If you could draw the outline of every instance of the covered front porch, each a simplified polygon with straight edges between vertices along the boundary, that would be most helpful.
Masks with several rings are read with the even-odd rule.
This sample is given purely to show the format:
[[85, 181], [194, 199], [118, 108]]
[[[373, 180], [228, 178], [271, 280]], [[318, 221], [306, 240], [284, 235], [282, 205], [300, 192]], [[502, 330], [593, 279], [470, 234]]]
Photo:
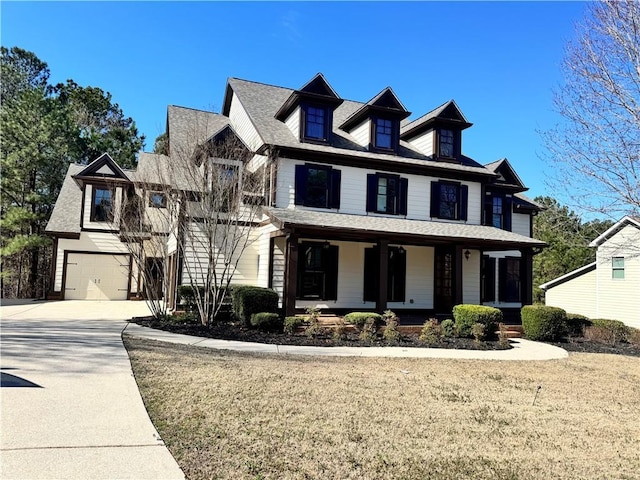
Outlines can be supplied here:
[[384, 311], [390, 308], [400, 316], [403, 323], [422, 323], [426, 316], [450, 316], [452, 307], [461, 303], [481, 304], [489, 275], [483, 271], [483, 254], [508, 251], [520, 258], [518, 281], [520, 304], [532, 303], [532, 259], [536, 249], [545, 243], [493, 227], [428, 221], [418, 221], [376, 216], [367, 216], [284, 209], [267, 209], [270, 220], [279, 229], [271, 233], [269, 253], [270, 284], [281, 296], [283, 309], [286, 315], [301, 313], [309, 306], [319, 307], [325, 312], [340, 315], [353, 311]]

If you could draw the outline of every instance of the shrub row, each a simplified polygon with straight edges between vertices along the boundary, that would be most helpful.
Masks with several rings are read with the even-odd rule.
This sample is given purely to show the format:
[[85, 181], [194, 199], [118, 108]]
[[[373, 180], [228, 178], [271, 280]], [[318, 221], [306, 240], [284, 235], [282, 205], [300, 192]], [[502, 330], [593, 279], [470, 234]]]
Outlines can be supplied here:
[[498, 326], [503, 320], [503, 315], [501, 310], [493, 307], [478, 305], [461, 304], [454, 306], [453, 313], [457, 335], [464, 337], [478, 337], [478, 327], [475, 327], [476, 332], [474, 333], [474, 325], [478, 323], [484, 325], [484, 334], [487, 336], [492, 336], [496, 330]]

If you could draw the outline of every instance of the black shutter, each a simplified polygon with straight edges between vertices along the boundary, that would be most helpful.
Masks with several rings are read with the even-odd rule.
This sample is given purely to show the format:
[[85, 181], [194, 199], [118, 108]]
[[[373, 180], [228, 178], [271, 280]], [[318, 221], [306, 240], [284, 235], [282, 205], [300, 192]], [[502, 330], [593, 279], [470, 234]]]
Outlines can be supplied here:
[[296, 165], [295, 170], [295, 205], [304, 205], [306, 198], [306, 190], [307, 184], [308, 170], [306, 165]]
[[389, 251], [390, 256], [389, 267], [388, 292], [388, 297], [389, 301], [400, 302], [405, 302], [406, 280], [406, 251], [399, 248], [390, 248]]
[[504, 220], [503, 229], [508, 231], [512, 231], [512, 197], [504, 197], [503, 206], [503, 218]]
[[367, 174], [367, 189], [366, 212], [375, 212], [376, 208], [378, 176], [375, 174]]
[[484, 204], [484, 214], [483, 225], [493, 226], [493, 195], [485, 195]]
[[459, 216], [459, 220], [467, 220], [468, 202], [468, 185], [461, 185], [460, 188]]
[[506, 301], [507, 267], [507, 258], [499, 258], [498, 261], [498, 281], [499, 285], [498, 292], [498, 301]]
[[440, 198], [440, 183], [432, 180], [431, 185], [431, 199], [430, 212], [430, 216], [434, 218], [438, 218], [439, 216], [440, 204], [439, 206]]
[[340, 200], [341, 178], [341, 170], [331, 169], [330, 173], [329, 194], [329, 208], [340, 209]]
[[338, 272], [338, 246], [330, 246], [327, 248], [323, 248], [323, 256], [324, 278], [325, 282], [323, 300], [337, 300]]
[[364, 269], [364, 278], [363, 301], [370, 301], [374, 302], [377, 301], [378, 293], [379, 261], [379, 257], [378, 248], [365, 248]]
[[495, 260], [497, 259], [487, 256], [483, 256], [482, 261], [482, 271], [483, 281], [482, 285], [483, 289], [482, 294], [482, 302], [491, 302], [495, 301]]
[[408, 178], [400, 178], [399, 180], [398, 207], [399, 211], [397, 212], [401, 215], [405, 215], [406, 217], [408, 211], [407, 207], [408, 187]]

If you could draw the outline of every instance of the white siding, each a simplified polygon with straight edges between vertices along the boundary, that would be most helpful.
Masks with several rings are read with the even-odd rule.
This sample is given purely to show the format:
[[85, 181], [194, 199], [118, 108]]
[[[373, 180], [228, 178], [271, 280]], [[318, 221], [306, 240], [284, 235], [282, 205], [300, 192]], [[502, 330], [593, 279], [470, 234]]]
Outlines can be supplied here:
[[256, 244], [258, 255], [258, 259], [257, 286], [268, 287], [269, 283], [269, 262], [270, 254], [269, 250], [270, 242], [270, 234], [278, 229], [273, 225], [270, 224], [258, 229], [256, 233], [258, 237]]
[[282, 306], [282, 300], [284, 292], [285, 266], [285, 237], [278, 237], [274, 239], [272, 288], [278, 293], [280, 300], [280, 306]]
[[526, 214], [512, 213], [512, 232], [528, 237], [532, 237], [531, 226], [531, 215]]
[[[62, 280], [64, 261], [64, 251], [95, 252], [124, 253], [129, 253], [126, 244], [120, 241], [117, 235], [105, 232], [82, 232], [79, 239], [67, 239], [61, 238], [58, 240], [54, 286], [54, 291], [60, 291], [62, 287]], [[132, 292], [137, 290], [132, 283]]]
[[595, 291], [596, 291], [597, 271], [593, 270], [577, 277], [553, 287], [547, 290], [545, 294], [545, 304], [549, 306], [553, 306], [561, 308], [570, 313], [585, 315], [590, 318], [597, 318], [597, 305]]
[[479, 251], [475, 250], [469, 250], [470, 256], [468, 260], [465, 258], [462, 259], [463, 281], [463, 303], [468, 304], [480, 304], [480, 282], [481, 256]]
[[229, 114], [229, 119], [231, 124], [237, 133], [252, 151], [256, 151], [263, 143], [258, 133], [243, 106], [242, 106], [235, 93], [233, 93]]
[[[640, 328], [640, 229], [627, 225], [614, 236], [599, 247], [597, 253], [597, 317], [602, 318], [608, 318], [622, 321], [630, 326]], [[624, 257], [624, 279], [612, 278], [612, 257]]]
[[299, 106], [295, 108], [295, 109], [285, 121], [285, 123], [296, 139], [300, 139], [300, 125], [301, 107]]
[[90, 184], [86, 184], [85, 187], [84, 203], [83, 222], [83, 228], [88, 229], [114, 230], [118, 228], [119, 222], [119, 213], [122, 203], [122, 188], [120, 187], [115, 188], [115, 194], [113, 200], [113, 211], [115, 215], [113, 222], [91, 222], [92, 193], [94, 186]]
[[434, 131], [430, 130], [424, 134], [409, 140], [409, 143], [418, 150], [425, 155], [429, 156], [433, 154], [434, 136]]
[[367, 118], [364, 122], [349, 132], [355, 141], [360, 145], [364, 147], [368, 147], [371, 141], [371, 120]]
[[[333, 168], [341, 170], [341, 204], [340, 213], [366, 215], [366, 184], [367, 174], [374, 174], [380, 171], [369, 169], [344, 166], [338, 166]], [[408, 179], [408, 219], [431, 220], [430, 213], [430, 196], [431, 182], [439, 180], [439, 178], [408, 174], [400, 176]], [[276, 206], [280, 208], [305, 208], [295, 205], [295, 166], [305, 161], [280, 158], [277, 175]], [[468, 221], [459, 223], [481, 224], [481, 187], [479, 182], [461, 182], [468, 187]]]

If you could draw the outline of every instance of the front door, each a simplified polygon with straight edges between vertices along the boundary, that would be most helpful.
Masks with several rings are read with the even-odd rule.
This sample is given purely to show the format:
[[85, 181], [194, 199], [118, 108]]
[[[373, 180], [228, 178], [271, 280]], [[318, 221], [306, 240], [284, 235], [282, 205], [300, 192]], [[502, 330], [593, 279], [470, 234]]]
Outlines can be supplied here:
[[451, 314], [454, 305], [455, 295], [455, 249], [448, 247], [438, 247], [435, 249], [434, 268], [434, 308], [436, 313]]

